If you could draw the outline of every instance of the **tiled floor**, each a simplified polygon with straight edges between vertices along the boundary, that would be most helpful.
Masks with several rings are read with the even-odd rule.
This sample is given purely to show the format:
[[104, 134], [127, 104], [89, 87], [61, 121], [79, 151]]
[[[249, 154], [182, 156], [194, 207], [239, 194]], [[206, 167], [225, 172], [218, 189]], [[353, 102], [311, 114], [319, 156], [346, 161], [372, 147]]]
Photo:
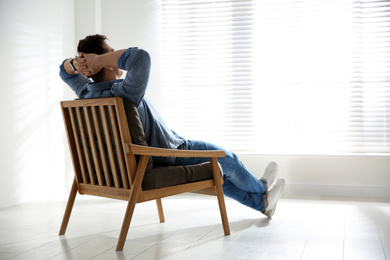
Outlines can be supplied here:
[[81, 196], [77, 197], [66, 235], [61, 237], [57, 235], [65, 206], [65, 202], [41, 204], [27, 204], [0, 210], [0, 259], [118, 259], [247, 259], [349, 259], [353, 260], [390, 259], [390, 201], [384, 202], [303, 198], [282, 198], [273, 219], [269, 220], [261, 214], [243, 206], [232, 200], [226, 199], [231, 235], [223, 237], [216, 197], [190, 194], [163, 199], [166, 223], [159, 223], [155, 203], [149, 202], [137, 206], [123, 252], [116, 252], [115, 248], [126, 202], [103, 199], [93, 199]]

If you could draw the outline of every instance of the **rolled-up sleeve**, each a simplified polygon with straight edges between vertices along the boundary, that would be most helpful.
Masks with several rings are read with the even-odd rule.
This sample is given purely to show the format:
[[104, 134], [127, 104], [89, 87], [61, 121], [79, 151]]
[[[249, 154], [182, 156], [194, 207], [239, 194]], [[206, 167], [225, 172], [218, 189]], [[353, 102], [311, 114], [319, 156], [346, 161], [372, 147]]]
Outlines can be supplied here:
[[114, 96], [120, 96], [125, 98], [134, 103], [138, 106], [145, 94], [147, 87], [149, 78], [151, 63], [150, 55], [145, 50], [136, 48], [129, 48], [122, 54], [118, 61], [118, 67], [123, 70], [127, 71], [125, 78], [122, 82], [116, 83], [112, 87], [111, 91]]

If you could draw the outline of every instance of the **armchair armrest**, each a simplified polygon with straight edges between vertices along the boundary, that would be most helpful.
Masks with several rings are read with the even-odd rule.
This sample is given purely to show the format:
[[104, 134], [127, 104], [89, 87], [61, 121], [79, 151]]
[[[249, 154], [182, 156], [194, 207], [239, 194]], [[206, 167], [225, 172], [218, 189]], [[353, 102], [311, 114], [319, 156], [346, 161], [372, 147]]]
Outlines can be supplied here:
[[129, 153], [139, 155], [144, 155], [164, 157], [199, 157], [197, 158], [203, 157], [207, 158], [214, 157], [225, 157], [225, 152], [221, 150], [199, 150], [195, 151], [189, 150], [179, 150], [159, 148], [138, 145], [126, 143], [125, 148], [126, 153]]

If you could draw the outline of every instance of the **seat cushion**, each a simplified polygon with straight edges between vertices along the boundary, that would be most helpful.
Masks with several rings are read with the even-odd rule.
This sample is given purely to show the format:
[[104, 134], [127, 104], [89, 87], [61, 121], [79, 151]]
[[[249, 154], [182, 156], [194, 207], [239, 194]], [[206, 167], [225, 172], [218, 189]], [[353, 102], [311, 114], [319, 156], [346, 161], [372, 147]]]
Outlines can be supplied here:
[[148, 190], [182, 184], [204, 180], [211, 179], [213, 178], [210, 161], [202, 164], [183, 166], [175, 166], [157, 167], [145, 173], [144, 180], [142, 186], [143, 190]]

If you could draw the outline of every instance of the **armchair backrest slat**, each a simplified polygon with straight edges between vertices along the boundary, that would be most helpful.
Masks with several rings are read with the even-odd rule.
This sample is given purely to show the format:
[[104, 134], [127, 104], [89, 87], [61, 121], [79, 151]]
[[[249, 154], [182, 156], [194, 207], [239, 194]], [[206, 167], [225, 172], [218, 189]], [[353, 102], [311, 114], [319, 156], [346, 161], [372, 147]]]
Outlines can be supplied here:
[[[120, 99], [106, 99], [102, 98], [97, 101], [79, 100], [77, 102], [69, 101], [65, 101], [61, 103], [68, 138], [69, 146], [71, 150], [72, 159], [78, 183], [127, 189], [131, 189], [131, 172], [130, 165], [136, 162], [134, 155], [126, 155], [123, 147], [124, 142], [131, 143], [127, 122], [119, 122], [118, 118], [120, 113], [122, 118], [126, 118], [124, 111], [117, 111], [123, 108], [123, 104], [117, 104], [123, 101]], [[136, 165], [132, 166], [134, 170]], [[129, 159], [132, 163], [128, 163]], [[126, 140], [123, 140], [124, 136]]]

